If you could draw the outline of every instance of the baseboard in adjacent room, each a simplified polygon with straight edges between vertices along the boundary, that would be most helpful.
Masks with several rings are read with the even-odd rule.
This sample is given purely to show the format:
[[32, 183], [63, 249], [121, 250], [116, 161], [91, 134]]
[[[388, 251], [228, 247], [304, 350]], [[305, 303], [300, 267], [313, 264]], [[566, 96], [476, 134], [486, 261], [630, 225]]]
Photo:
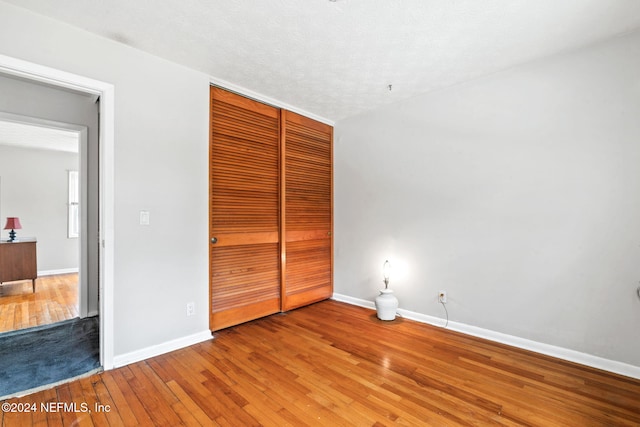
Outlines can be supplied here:
[[120, 355], [115, 356], [113, 362], [114, 368], [116, 368], [157, 356], [186, 347], [193, 345], [212, 339], [211, 331], [209, 330], [204, 331], [163, 343]]
[[57, 275], [67, 274], [78, 273], [80, 269], [76, 268], [68, 268], [64, 269], [46, 270], [36, 272], [38, 273], [38, 277]]
[[[523, 349], [550, 356], [591, 367], [637, 379], [640, 379], [640, 367], [620, 362], [557, 346], [547, 344], [465, 324], [449, 320], [447, 328], [454, 331]], [[444, 319], [407, 310], [399, 309], [398, 312], [402, 317], [416, 321], [440, 327], [444, 327], [446, 321]], [[375, 310], [375, 304], [371, 301], [334, 293], [332, 299], [338, 301]]]

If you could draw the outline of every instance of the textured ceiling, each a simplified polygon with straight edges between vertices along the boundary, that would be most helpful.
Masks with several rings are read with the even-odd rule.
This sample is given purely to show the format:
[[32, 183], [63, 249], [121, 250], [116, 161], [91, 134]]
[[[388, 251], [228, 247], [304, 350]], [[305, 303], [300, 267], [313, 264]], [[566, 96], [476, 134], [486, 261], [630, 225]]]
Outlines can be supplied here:
[[73, 152], [77, 153], [79, 148], [79, 137], [78, 132], [39, 126], [8, 121], [0, 120], [0, 145], [3, 145], [59, 151]]
[[461, 82], [540, 58], [593, 43], [640, 27], [640, 1], [635, 0], [235, 0], [7, 0], [12, 3], [182, 64], [329, 119], [338, 120], [388, 103]]

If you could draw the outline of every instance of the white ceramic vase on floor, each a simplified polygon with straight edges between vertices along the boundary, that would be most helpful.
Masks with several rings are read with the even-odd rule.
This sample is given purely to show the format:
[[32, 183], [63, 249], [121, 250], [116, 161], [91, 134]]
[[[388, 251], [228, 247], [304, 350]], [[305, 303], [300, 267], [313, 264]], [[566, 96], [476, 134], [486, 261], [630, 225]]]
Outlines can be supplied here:
[[391, 289], [380, 289], [380, 295], [375, 298], [375, 304], [377, 312], [377, 317], [381, 320], [389, 321], [395, 319], [398, 306], [398, 300]]

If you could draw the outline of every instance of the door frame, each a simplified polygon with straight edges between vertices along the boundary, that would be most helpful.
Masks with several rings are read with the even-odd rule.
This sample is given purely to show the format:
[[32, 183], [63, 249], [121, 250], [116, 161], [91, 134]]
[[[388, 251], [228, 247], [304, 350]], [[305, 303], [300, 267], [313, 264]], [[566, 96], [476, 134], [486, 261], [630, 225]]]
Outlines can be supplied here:
[[115, 88], [113, 84], [108, 83], [0, 54], [0, 72], [25, 79], [92, 95], [100, 99], [99, 108], [99, 209], [99, 254], [100, 360], [104, 370], [114, 369], [114, 241], [115, 237], [114, 228], [114, 139]]

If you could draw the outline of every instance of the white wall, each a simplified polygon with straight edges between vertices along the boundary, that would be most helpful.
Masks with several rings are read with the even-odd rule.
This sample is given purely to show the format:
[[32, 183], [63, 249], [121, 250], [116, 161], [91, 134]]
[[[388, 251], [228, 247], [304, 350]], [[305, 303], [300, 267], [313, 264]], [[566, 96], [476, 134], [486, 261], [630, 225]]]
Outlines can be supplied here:
[[[79, 243], [77, 238], [68, 239], [67, 231], [68, 170], [78, 170], [79, 164], [78, 154], [65, 152], [5, 146], [0, 145], [0, 218], [4, 221], [7, 216], [19, 216], [23, 228], [16, 231], [18, 240], [22, 237], [37, 237], [37, 251], [38, 271], [48, 270], [77, 269], [79, 261]], [[9, 237], [7, 231], [2, 230], [2, 239]]]
[[[115, 357], [204, 331], [208, 329], [208, 207], [208, 76], [69, 26], [4, 3], [0, 2], [0, 54], [10, 56], [114, 84], [115, 90], [115, 225], [114, 349]], [[150, 211], [151, 226], [139, 226], [139, 213], [142, 209]], [[186, 302], [196, 302], [196, 316], [186, 318], [185, 313]]]
[[450, 319], [465, 324], [565, 348], [640, 367], [640, 301], [635, 293], [640, 277], [640, 49], [640, 32], [569, 54], [551, 58], [392, 105], [336, 124], [335, 156], [335, 293], [372, 301], [382, 284], [382, 263], [387, 257], [396, 268], [389, 286], [396, 291], [402, 309], [444, 318], [443, 307], [437, 303], [437, 291], [448, 290]]

